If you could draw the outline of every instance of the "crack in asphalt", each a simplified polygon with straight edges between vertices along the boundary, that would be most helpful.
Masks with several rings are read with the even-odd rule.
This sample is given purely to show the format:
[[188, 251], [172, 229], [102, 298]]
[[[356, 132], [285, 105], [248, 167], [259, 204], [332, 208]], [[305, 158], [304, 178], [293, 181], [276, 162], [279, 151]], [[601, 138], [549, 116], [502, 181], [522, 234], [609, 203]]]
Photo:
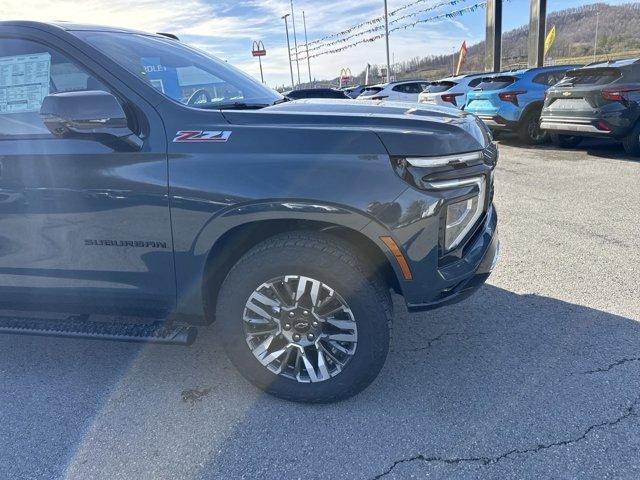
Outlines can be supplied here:
[[537, 453], [555, 447], [571, 445], [579, 442], [585, 439], [591, 432], [595, 430], [614, 426], [628, 418], [637, 416], [636, 407], [640, 401], [640, 395], [632, 401], [630, 405], [623, 410], [622, 414], [612, 420], [607, 420], [590, 426], [580, 435], [574, 438], [543, 444], [539, 444], [535, 446], [522, 449], [513, 449], [495, 457], [452, 457], [452, 458], [432, 456], [428, 457], [422, 454], [411, 457], [398, 460], [393, 463], [386, 471], [373, 477], [372, 480], [378, 480], [388, 475], [399, 465], [416, 461], [427, 462], [425, 463], [437, 462], [451, 465], [455, 465], [463, 463], [479, 463], [483, 465], [488, 465], [495, 464], [510, 456], [531, 453]]
[[427, 343], [424, 345], [419, 347], [409, 348], [397, 350], [391, 350], [397, 352], [405, 352], [403, 353], [412, 352], [416, 352], [421, 351], [428, 350], [432, 347], [434, 343], [438, 342], [449, 336], [455, 336], [464, 335], [477, 336], [484, 335], [484, 332], [444, 332], [439, 335], [435, 337], [426, 340]]
[[583, 374], [593, 374], [598, 373], [607, 372], [618, 366], [628, 363], [633, 362], [640, 362], [640, 357], [627, 357], [612, 363], [607, 366], [592, 370], [581, 372]]

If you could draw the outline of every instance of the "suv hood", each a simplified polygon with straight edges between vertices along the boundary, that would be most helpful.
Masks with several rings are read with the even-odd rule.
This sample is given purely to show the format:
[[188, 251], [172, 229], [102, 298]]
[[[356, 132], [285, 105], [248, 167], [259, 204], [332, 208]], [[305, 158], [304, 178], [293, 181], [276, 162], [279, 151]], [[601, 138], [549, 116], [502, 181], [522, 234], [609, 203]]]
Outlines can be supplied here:
[[406, 156], [413, 155], [421, 156], [440, 155], [475, 151], [483, 149], [490, 143], [490, 136], [486, 128], [476, 117], [456, 109], [415, 103], [350, 100], [328, 100], [309, 99], [288, 102], [252, 111], [238, 110], [222, 111], [229, 124], [265, 126], [269, 125], [305, 128], [324, 130], [328, 129], [363, 129], [375, 132], [383, 142], [390, 155]]

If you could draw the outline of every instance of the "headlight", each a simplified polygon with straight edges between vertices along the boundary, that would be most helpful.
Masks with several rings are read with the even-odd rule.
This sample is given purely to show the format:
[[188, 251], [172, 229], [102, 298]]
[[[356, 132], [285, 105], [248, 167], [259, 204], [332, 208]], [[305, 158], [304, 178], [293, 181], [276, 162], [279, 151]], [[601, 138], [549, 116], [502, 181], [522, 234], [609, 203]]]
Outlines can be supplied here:
[[444, 245], [446, 251], [455, 249], [472, 229], [482, 214], [487, 193], [485, 176], [462, 179], [436, 182], [429, 183], [429, 187], [440, 190], [446, 190], [470, 186], [477, 186], [477, 191], [473, 195], [463, 200], [448, 205], [446, 211]]
[[478, 161], [483, 159], [483, 152], [479, 151], [479, 152], [466, 153], [435, 157], [407, 157], [406, 160], [409, 164], [415, 167], [424, 167], [431, 168], [445, 166], [460, 163]]

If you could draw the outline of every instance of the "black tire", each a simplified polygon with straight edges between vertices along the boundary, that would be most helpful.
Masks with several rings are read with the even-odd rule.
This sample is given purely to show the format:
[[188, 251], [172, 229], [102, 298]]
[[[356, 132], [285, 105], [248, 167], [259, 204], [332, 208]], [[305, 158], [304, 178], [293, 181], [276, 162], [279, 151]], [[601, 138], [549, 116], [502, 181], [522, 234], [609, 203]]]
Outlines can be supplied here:
[[554, 133], [551, 133], [550, 136], [552, 142], [555, 146], [563, 148], [574, 148], [578, 147], [581, 143], [583, 139], [582, 137], [573, 135], [566, 135]]
[[[241, 258], [229, 273], [220, 290], [217, 306], [217, 318], [222, 331], [224, 347], [231, 361], [244, 377], [259, 388], [273, 395], [290, 401], [314, 403], [327, 403], [346, 399], [362, 391], [376, 378], [385, 362], [389, 346], [392, 305], [389, 289], [378, 275], [352, 251], [348, 244], [329, 235], [315, 232], [294, 232], [279, 235], [260, 243]], [[357, 348], [343, 370], [334, 377], [315, 383], [301, 383], [294, 379], [273, 373], [258, 361], [247, 344], [242, 318], [246, 303], [252, 294], [261, 284], [283, 275], [298, 275], [313, 278], [331, 286], [348, 304], [357, 324]]]
[[540, 121], [541, 109], [538, 108], [530, 111], [526, 114], [520, 125], [518, 132], [519, 139], [524, 143], [528, 145], [539, 145], [547, 142], [549, 138], [549, 133], [540, 129]]
[[624, 138], [622, 143], [625, 151], [628, 154], [635, 157], [640, 157], [640, 122], [638, 122], [633, 129], [630, 134], [625, 137]]

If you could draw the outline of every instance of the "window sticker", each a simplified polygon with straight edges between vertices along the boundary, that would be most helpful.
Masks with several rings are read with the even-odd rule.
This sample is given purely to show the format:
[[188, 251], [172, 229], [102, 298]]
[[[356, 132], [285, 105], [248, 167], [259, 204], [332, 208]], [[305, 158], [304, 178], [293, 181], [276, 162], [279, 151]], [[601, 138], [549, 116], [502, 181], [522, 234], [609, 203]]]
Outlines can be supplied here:
[[175, 68], [165, 66], [161, 63], [161, 59], [157, 57], [142, 57], [141, 62], [145, 78], [157, 89], [160, 85], [162, 89], [161, 92], [176, 100], [180, 100], [182, 96], [182, 91], [178, 82], [178, 77]]
[[0, 114], [7, 114], [33, 112], [38, 112], [44, 99], [49, 93], [49, 89], [51, 62], [51, 56], [48, 52], [18, 56], [0, 57]]

